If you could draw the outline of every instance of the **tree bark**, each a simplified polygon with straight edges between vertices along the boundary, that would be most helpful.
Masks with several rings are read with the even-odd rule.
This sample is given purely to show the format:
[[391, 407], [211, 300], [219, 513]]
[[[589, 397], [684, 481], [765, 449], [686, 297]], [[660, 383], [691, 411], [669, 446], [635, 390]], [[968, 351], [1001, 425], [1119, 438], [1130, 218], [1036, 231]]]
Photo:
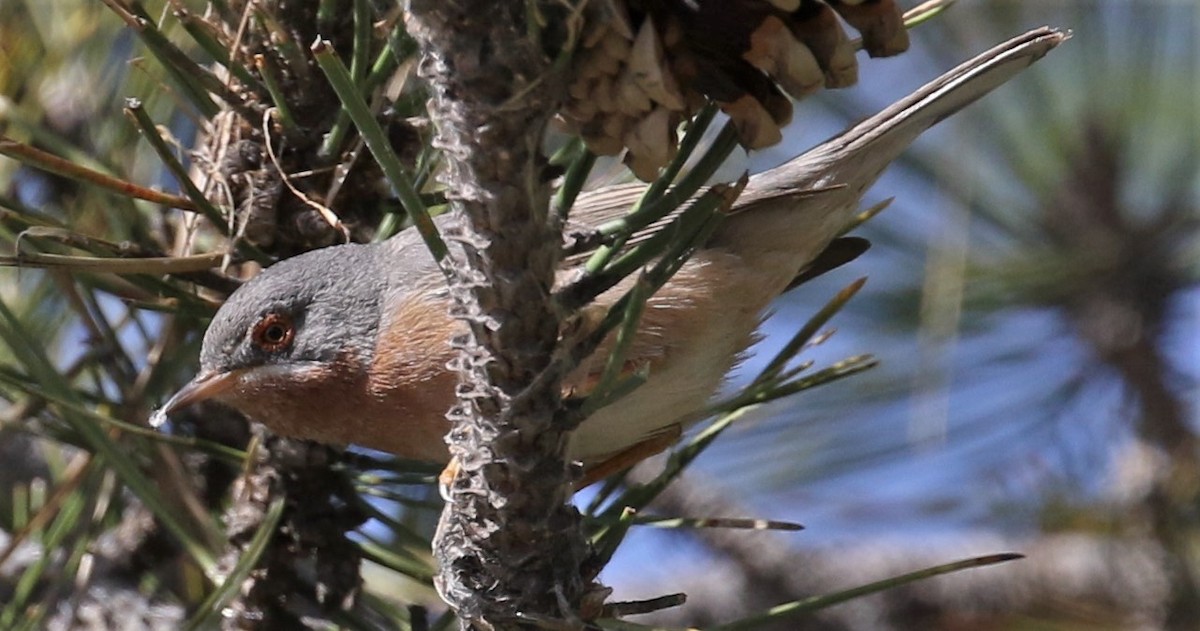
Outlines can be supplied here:
[[548, 211], [549, 190], [541, 148], [544, 131], [565, 90], [561, 75], [551, 67], [550, 55], [557, 54], [556, 43], [540, 41], [527, 27], [529, 7], [550, 8], [518, 0], [413, 0], [407, 26], [422, 49], [420, 73], [430, 86], [429, 113], [438, 130], [435, 144], [445, 153], [447, 196], [458, 219], [459, 232], [447, 236], [461, 247], [450, 276], [458, 317], [469, 325], [470, 337], [458, 341], [459, 403], [451, 413], [450, 449], [456, 473], [448, 485], [449, 500], [433, 544], [440, 569], [435, 583], [444, 599], [457, 611], [466, 629], [519, 629], [530, 616], [570, 619], [585, 588], [579, 570], [585, 550], [578, 514], [568, 503], [572, 488], [564, 455], [568, 430], [554, 419], [560, 404], [561, 375], [548, 370], [558, 337], [560, 317], [550, 293], [562, 246], [557, 218]]

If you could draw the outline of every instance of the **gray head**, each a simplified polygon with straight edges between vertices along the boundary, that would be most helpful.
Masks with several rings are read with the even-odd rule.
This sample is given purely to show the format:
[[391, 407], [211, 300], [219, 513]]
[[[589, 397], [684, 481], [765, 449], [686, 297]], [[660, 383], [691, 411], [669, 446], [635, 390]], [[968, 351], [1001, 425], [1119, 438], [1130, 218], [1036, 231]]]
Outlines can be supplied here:
[[269, 418], [258, 418], [311, 389], [311, 382], [333, 376], [343, 380], [349, 377], [341, 373], [365, 370], [375, 343], [380, 317], [380, 302], [384, 292], [378, 246], [350, 244], [317, 250], [276, 263], [234, 292], [214, 317], [205, 335], [200, 356], [200, 373], [162, 407], [165, 414], [205, 399], [219, 399], [269, 424]]

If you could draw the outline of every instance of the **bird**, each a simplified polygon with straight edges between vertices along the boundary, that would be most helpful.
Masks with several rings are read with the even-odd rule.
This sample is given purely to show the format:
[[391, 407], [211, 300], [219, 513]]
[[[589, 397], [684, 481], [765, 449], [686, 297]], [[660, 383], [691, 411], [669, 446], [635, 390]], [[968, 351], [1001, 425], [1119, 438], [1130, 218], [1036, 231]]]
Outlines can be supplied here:
[[[216, 313], [202, 340], [199, 372], [155, 413], [158, 420], [200, 401], [216, 399], [282, 435], [337, 445], [358, 445], [411, 459], [445, 463], [448, 459], [446, 412], [453, 406], [458, 375], [447, 366], [456, 355], [448, 341], [467, 327], [450, 315], [451, 299], [442, 273], [414, 229], [405, 231], [381, 243], [338, 245], [312, 251], [274, 263], [232, 293]], [[649, 371], [644, 384], [583, 420], [571, 435], [566, 456], [582, 464], [585, 477], [592, 480], [668, 448], [688, 425], [700, 420], [713, 393], [753, 340], [765, 310], [852, 223], [864, 194], [885, 168], [924, 131], [1010, 79], [1069, 37], [1069, 33], [1043, 26], [1007, 41], [950, 70], [894, 104], [791, 161], [751, 177], [719, 228], [647, 303], [627, 359]], [[638, 182], [582, 194], [570, 217], [583, 226], [596, 226], [627, 211], [645, 188]], [[564, 387], [576, 393], [594, 381], [605, 365], [604, 345], [567, 377]], [[619, 287], [600, 296], [589, 308], [604, 310], [619, 298]], [[443, 230], [456, 220], [448, 214], [436, 219]]]

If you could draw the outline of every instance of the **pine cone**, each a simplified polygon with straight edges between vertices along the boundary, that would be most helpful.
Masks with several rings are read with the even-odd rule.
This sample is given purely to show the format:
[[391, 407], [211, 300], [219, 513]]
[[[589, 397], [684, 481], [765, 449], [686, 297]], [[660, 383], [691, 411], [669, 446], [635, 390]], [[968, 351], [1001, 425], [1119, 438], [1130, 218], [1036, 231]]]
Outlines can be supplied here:
[[610, 0], [591, 12], [578, 54], [573, 84], [558, 120], [565, 130], [580, 134], [591, 151], [601, 155], [616, 155], [627, 148], [626, 163], [638, 178], [649, 180], [673, 157], [677, 149], [676, 127], [712, 98], [732, 119], [746, 149], [759, 149], [777, 143], [793, 112], [789, 97], [799, 99], [822, 88], [841, 88], [857, 82], [855, 48], [837, 16], [860, 32], [863, 47], [871, 57], [896, 55], [909, 47], [900, 7], [892, 0]]

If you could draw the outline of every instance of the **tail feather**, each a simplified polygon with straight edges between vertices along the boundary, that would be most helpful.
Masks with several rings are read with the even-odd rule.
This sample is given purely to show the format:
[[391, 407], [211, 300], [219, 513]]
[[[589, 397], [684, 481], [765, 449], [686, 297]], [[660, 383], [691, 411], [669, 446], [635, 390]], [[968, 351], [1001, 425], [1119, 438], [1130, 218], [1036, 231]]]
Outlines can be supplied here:
[[[746, 193], [760, 199], [796, 194], [806, 190], [834, 187], [847, 188], [846, 192], [857, 196], [874, 182], [885, 167], [892, 161], [923, 132], [1006, 82], [1070, 37], [1069, 33], [1048, 27], [1042, 27], [1006, 41], [950, 70], [906, 97], [794, 160], [752, 178]], [[743, 203], [756, 202], [743, 194]]]

